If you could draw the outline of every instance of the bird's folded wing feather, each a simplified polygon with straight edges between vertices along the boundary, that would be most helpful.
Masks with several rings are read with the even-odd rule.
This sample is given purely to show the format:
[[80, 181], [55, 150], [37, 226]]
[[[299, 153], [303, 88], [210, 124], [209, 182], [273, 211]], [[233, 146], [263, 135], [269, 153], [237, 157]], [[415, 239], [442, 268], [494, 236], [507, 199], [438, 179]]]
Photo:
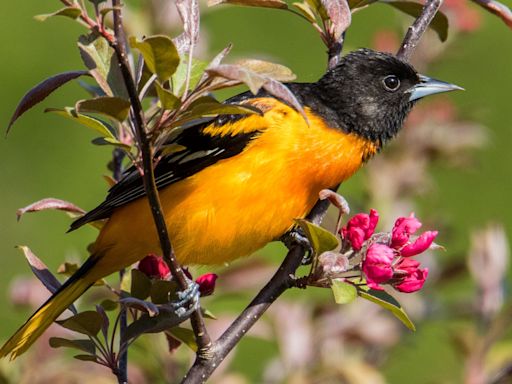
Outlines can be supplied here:
[[[159, 189], [184, 179], [219, 161], [236, 155], [243, 151], [249, 142], [262, 131], [267, 128], [261, 124], [261, 116], [257, 115], [220, 115], [208, 121], [177, 130], [165, 144], [163, 151], [165, 154], [165, 146], [173, 146], [181, 149], [170, 154], [162, 156], [154, 170], [156, 184]], [[69, 230], [74, 230], [87, 223], [110, 217], [114, 209], [131, 202], [145, 195], [143, 180], [139, 171], [133, 166], [126, 170], [121, 180], [111, 188], [104, 202], [94, 209], [72, 223]], [[236, 125], [244, 120], [244, 127], [254, 127], [254, 130], [246, 128], [242, 131], [236, 129]], [[246, 119], [260, 119], [257, 124], [252, 124]], [[244, 103], [253, 104], [253, 100], [245, 98]], [[272, 99], [271, 104], [278, 100]]]

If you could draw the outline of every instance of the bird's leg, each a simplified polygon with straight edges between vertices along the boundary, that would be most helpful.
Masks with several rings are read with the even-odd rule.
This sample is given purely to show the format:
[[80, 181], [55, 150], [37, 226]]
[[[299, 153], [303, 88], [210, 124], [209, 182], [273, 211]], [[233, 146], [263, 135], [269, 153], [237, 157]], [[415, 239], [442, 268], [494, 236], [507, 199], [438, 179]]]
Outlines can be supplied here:
[[313, 250], [309, 240], [303, 231], [300, 227], [294, 227], [289, 231], [282, 235], [279, 240], [283, 242], [288, 249], [291, 249], [293, 246], [298, 245], [302, 246], [306, 251], [306, 253], [301, 263], [304, 265], [309, 265], [312, 261]]
[[171, 307], [173, 308], [176, 315], [180, 317], [188, 317], [190, 313], [196, 310], [199, 306], [200, 301], [199, 300], [200, 296], [199, 285], [194, 281], [187, 278], [188, 287], [184, 290], [177, 292], [178, 298], [177, 300], [170, 303]]

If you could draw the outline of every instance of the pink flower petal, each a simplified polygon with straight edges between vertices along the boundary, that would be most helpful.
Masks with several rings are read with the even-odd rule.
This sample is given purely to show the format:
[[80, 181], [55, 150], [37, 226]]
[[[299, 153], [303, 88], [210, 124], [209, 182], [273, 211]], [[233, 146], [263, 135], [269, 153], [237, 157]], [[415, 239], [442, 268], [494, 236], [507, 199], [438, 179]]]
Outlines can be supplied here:
[[405, 257], [409, 257], [417, 255], [427, 250], [431, 245], [435, 239], [439, 231], [426, 231], [421, 235], [412, 243], [405, 245], [400, 251], [401, 256]]
[[392, 262], [394, 258], [394, 251], [386, 245], [377, 243], [373, 243], [368, 249], [365, 259], [364, 258], [362, 269], [369, 283], [383, 283], [389, 280], [393, 275]]
[[408, 275], [401, 283], [394, 285], [394, 288], [401, 292], [408, 293], [416, 292], [422, 288], [428, 276], [428, 267], [423, 269], [416, 269], [416, 271]]
[[418, 219], [414, 217], [414, 213], [411, 213], [409, 217], [401, 217], [397, 219], [394, 226], [392, 230], [391, 247], [397, 249], [403, 246], [409, 241], [410, 235], [416, 232], [420, 228], [422, 224]]

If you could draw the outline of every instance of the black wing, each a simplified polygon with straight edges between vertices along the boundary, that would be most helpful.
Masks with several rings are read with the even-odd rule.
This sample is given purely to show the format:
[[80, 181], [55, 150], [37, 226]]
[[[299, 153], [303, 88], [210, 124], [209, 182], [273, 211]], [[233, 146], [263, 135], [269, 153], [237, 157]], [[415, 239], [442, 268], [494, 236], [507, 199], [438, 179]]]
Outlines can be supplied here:
[[[229, 122], [231, 123], [247, 117], [249, 115], [221, 115], [208, 122], [186, 128], [166, 144], [176, 144], [186, 148], [181, 151], [170, 154], [160, 159], [154, 170], [156, 183], [159, 189], [186, 178], [219, 161], [236, 155], [241, 152], [254, 137], [259, 134], [257, 130], [247, 133], [233, 135], [213, 136], [203, 131], [211, 124], [220, 126]], [[139, 172], [135, 167], [130, 167], [124, 174], [123, 178], [111, 188], [104, 202], [94, 209], [72, 223], [69, 230], [74, 230], [87, 223], [110, 217], [114, 209], [144, 196], [145, 192], [142, 178]]]

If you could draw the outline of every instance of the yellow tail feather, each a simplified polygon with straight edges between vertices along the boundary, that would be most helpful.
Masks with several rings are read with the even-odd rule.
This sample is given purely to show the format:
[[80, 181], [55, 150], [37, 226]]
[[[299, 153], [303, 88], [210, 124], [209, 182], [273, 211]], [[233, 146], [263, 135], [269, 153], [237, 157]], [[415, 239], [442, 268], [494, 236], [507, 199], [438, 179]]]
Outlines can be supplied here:
[[59, 315], [63, 312], [80, 296], [90, 287], [90, 283], [82, 278], [79, 278], [66, 284], [58, 291], [30, 317], [24, 325], [18, 329], [16, 333], [4, 344], [0, 350], [0, 357], [2, 358], [10, 354], [10, 359], [13, 360], [26, 351], [53, 322]]

